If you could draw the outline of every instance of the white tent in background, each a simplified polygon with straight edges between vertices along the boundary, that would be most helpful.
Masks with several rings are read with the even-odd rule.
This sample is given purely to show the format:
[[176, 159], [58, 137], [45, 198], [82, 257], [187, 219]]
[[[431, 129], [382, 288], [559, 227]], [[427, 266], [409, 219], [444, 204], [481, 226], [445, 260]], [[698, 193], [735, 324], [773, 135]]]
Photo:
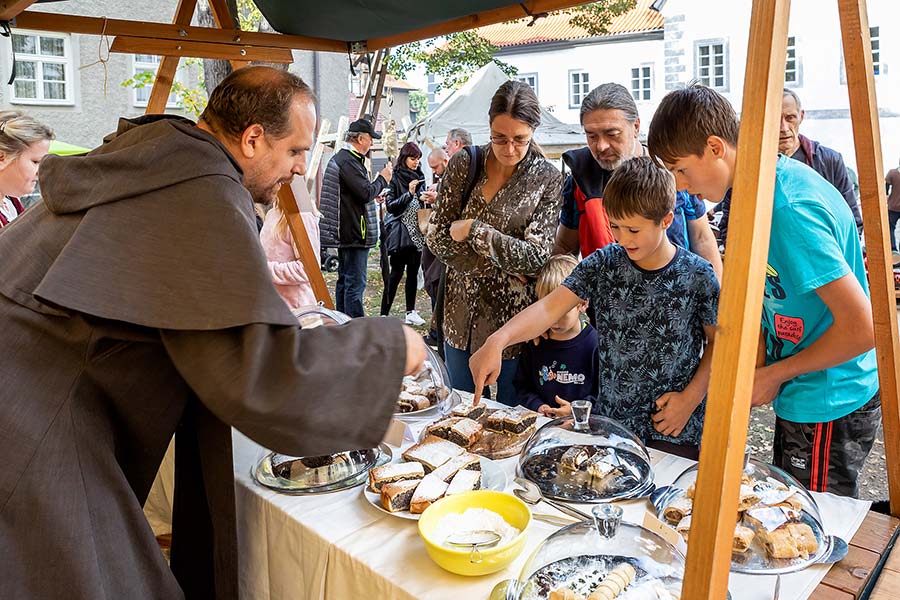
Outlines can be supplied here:
[[[488, 142], [490, 133], [488, 119], [488, 112], [491, 99], [499, 86], [510, 78], [493, 62], [490, 62], [473, 74], [469, 80], [449, 97], [431, 114], [411, 127], [408, 134], [408, 140], [420, 143], [429, 138], [438, 145], [442, 144], [449, 130], [458, 127], [467, 130], [472, 136], [474, 144], [482, 145]], [[580, 127], [563, 123], [542, 107], [541, 112], [541, 126], [536, 130], [535, 138], [549, 158], [555, 158], [560, 156], [562, 152], [585, 145], [585, 137]]]

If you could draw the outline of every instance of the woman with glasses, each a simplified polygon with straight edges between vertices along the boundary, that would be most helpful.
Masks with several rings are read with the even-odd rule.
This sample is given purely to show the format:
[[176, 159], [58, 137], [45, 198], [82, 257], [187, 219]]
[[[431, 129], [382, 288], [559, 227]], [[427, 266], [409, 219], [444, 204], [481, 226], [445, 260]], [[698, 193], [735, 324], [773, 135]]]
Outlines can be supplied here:
[[[482, 346], [488, 336], [536, 300], [534, 277], [550, 256], [560, 210], [562, 175], [546, 158], [532, 136], [540, 123], [540, 105], [531, 87], [521, 81], [508, 81], [501, 85], [492, 99], [489, 111], [491, 141], [477, 152], [472, 147], [453, 155], [445, 172], [428, 232], [428, 248], [448, 266], [444, 320], [445, 356], [453, 387], [474, 392], [474, 385], [468, 365], [469, 357]], [[498, 401], [510, 405], [516, 404], [512, 383], [521, 346], [506, 349], [498, 385]], [[470, 166], [475, 169], [475, 180], [470, 194], [465, 198]]]

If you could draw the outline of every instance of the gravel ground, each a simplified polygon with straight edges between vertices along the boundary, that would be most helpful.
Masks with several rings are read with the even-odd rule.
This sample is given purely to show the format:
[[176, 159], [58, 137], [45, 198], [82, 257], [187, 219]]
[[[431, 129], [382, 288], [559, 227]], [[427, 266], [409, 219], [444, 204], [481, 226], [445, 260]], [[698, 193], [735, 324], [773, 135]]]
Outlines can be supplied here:
[[[883, 432], [879, 431], [875, 444], [867, 460], [860, 482], [860, 499], [880, 500], [888, 498], [885, 462], [885, 452]], [[754, 457], [766, 462], [772, 461], [772, 438], [774, 431], [775, 416], [770, 406], [753, 409], [751, 413], [748, 440]], [[379, 266], [377, 250], [373, 250], [370, 254], [367, 286], [364, 296], [364, 304], [367, 316], [379, 315], [383, 285]], [[416, 302], [417, 311], [427, 323], [431, 315], [430, 300], [423, 290], [419, 290]], [[401, 319], [405, 316], [403, 293], [405, 279], [401, 284], [390, 314]], [[326, 280], [333, 296], [336, 279], [336, 273], [325, 273]], [[427, 333], [427, 326], [416, 328], [423, 333]]]

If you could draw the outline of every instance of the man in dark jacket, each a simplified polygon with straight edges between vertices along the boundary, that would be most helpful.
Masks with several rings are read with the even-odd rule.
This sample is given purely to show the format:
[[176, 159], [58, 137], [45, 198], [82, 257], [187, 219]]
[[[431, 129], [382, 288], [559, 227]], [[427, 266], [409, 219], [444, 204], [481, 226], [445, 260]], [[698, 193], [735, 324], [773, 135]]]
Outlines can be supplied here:
[[847, 169], [840, 153], [800, 134], [799, 128], [805, 116], [799, 97], [794, 91], [786, 88], [783, 91], [782, 111], [779, 141], [779, 152], [794, 159], [805, 163], [816, 171], [840, 192], [852, 212], [858, 231], [862, 232], [862, 218], [858, 201], [854, 193], [852, 184], [848, 176]]
[[[44, 199], [0, 232], [4, 269], [0, 282], [0, 440], [0, 595], [4, 599], [238, 599], [238, 570], [231, 426], [272, 450], [289, 455], [317, 455], [378, 445], [393, 414], [403, 374], [413, 372], [424, 358], [424, 345], [416, 332], [391, 319], [361, 319], [344, 326], [301, 330], [272, 283], [255, 225], [253, 202], [271, 203], [280, 187], [303, 172], [316, 118], [312, 91], [295, 75], [265, 67], [246, 67], [231, 74], [213, 92], [199, 124], [167, 114], [120, 120], [118, 131], [100, 147], [83, 156], [45, 158], [39, 178]], [[171, 565], [167, 565], [141, 509], [173, 434], [176, 448]]]
[[373, 182], [369, 182], [364, 162], [374, 139], [380, 139], [382, 134], [376, 133], [371, 122], [364, 118], [350, 124], [346, 138], [348, 147], [337, 152], [329, 162], [324, 173], [320, 205], [322, 216], [320, 226], [322, 247], [338, 248], [339, 263], [336, 287], [336, 309], [353, 317], [364, 317], [363, 296], [366, 285], [368, 251], [376, 244], [378, 228], [375, 200], [379, 193], [389, 185], [392, 175], [392, 167], [389, 161]]

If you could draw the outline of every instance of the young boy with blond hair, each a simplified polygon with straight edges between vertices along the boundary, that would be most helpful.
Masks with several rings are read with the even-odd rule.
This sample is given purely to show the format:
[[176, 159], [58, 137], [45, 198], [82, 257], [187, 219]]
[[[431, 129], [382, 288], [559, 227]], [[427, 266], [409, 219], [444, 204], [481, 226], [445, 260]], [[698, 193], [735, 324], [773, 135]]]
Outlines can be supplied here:
[[[554, 417], [569, 413], [570, 401], [585, 399], [595, 400], [597, 393], [597, 374], [598, 346], [596, 330], [581, 318], [587, 308], [588, 302], [583, 302], [563, 315], [559, 320], [551, 325], [536, 344], [528, 343], [522, 353], [516, 374], [513, 381], [517, 403], [546, 416]], [[559, 287], [578, 265], [577, 259], [570, 255], [553, 255], [538, 275], [535, 289], [539, 300]]]
[[[776, 418], [773, 454], [775, 464], [788, 471], [811, 490], [856, 496], [858, 475], [873, 444], [881, 416], [874, 346], [874, 330], [863, 259], [854, 217], [839, 191], [804, 163], [780, 155], [776, 164], [770, 242], [768, 250], [760, 353], [766, 360], [756, 369], [752, 402], [754, 407], [773, 402]], [[679, 188], [714, 202], [730, 196], [735, 172], [739, 123], [733, 108], [725, 97], [702, 85], [692, 85], [666, 95], [657, 110], [649, 129], [649, 149], [675, 176]]]
[[594, 305], [597, 318], [599, 375], [596, 405], [599, 413], [622, 422], [649, 446], [696, 459], [699, 450], [717, 310], [719, 283], [709, 262], [670, 242], [665, 232], [672, 222], [676, 191], [673, 176], [648, 158], [633, 158], [618, 168], [605, 188], [604, 202], [616, 243], [597, 250], [576, 267], [562, 285], [519, 314], [491, 336], [470, 362], [477, 392], [496, 379], [500, 369], [502, 352], [506, 346], [535, 338], [571, 310], [587, 301]]

